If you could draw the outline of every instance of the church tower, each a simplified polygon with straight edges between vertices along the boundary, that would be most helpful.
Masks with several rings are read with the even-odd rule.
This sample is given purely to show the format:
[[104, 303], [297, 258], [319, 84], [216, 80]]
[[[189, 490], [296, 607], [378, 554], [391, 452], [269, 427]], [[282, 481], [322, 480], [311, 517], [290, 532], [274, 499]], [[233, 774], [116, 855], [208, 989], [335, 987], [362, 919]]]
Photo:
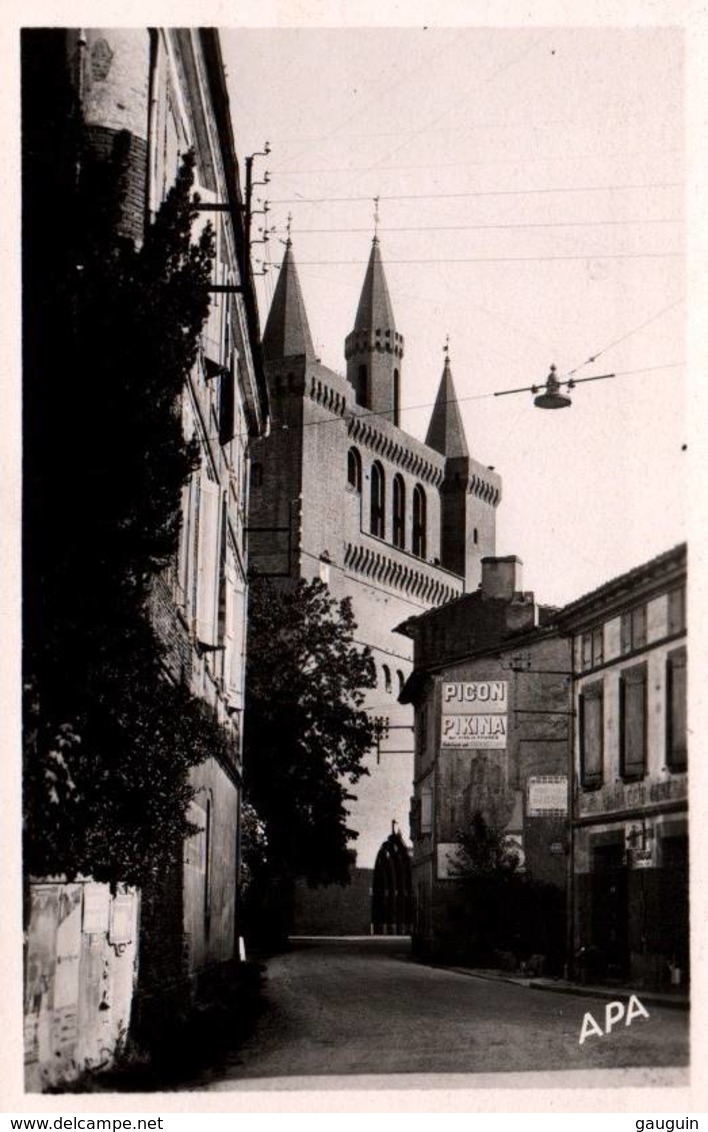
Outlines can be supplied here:
[[[402, 429], [399, 420], [403, 337], [396, 328], [378, 238], [374, 236], [353, 326], [345, 342], [346, 376], [321, 364], [316, 355], [290, 240], [287, 244], [262, 342], [273, 423], [269, 437], [253, 440], [249, 522], [249, 560], [253, 568], [282, 587], [319, 577], [335, 599], [351, 599], [358, 641], [370, 647], [378, 683], [367, 692], [363, 705], [380, 723], [380, 740], [364, 761], [366, 771], [347, 800], [348, 826], [357, 833], [350, 886], [312, 889], [298, 881], [293, 929], [298, 934], [368, 934], [370, 930], [409, 930], [405, 900], [394, 908], [387, 897], [402, 887], [389, 867], [405, 858], [413, 768], [413, 716], [410, 706], [399, 699], [412, 670], [412, 642], [395, 629], [407, 620], [454, 600], [481, 582], [481, 556], [494, 554], [494, 510], [500, 493], [500, 476], [470, 457], [447, 359], [426, 443]], [[392, 821], [402, 836], [391, 840]]]
[[347, 377], [355, 392], [356, 402], [363, 407], [390, 420], [394, 425], [399, 426], [401, 365], [404, 349], [403, 336], [396, 331], [392, 308], [382, 264], [378, 237], [374, 236], [365, 278], [353, 329], [345, 340], [345, 356], [347, 364]]

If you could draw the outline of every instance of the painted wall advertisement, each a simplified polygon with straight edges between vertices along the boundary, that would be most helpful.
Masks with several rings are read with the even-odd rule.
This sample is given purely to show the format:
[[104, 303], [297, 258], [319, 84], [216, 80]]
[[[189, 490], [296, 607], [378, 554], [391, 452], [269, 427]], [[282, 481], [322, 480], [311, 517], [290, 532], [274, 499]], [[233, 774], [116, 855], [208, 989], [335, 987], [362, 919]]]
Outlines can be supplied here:
[[505, 749], [507, 742], [508, 681], [491, 680], [470, 682], [444, 682], [442, 686], [441, 749]]

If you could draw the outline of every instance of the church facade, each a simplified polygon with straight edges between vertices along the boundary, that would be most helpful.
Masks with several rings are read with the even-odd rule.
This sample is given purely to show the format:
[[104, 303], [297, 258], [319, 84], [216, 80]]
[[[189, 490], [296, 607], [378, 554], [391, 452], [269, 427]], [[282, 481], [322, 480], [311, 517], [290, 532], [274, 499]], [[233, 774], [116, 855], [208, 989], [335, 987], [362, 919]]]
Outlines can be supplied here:
[[392, 858], [404, 856], [408, 845], [410, 797], [413, 792], [413, 720], [411, 708], [397, 701], [412, 668], [412, 643], [392, 631], [401, 622], [477, 588], [481, 579], [481, 558], [495, 554], [495, 512], [501, 496], [501, 477], [470, 457], [447, 356], [425, 443], [406, 433], [399, 422], [405, 392], [405, 340], [396, 326], [378, 239], [374, 238], [354, 324], [344, 343], [346, 373], [340, 374], [322, 365], [316, 356], [289, 238], [263, 338], [263, 351], [272, 412], [271, 435], [254, 442], [249, 512], [249, 550], [251, 566], [280, 585], [321, 577], [336, 598], [351, 597], [359, 642], [372, 648], [378, 685], [367, 693], [366, 709], [381, 721], [381, 739], [366, 761], [369, 774], [360, 780], [350, 810], [350, 826], [358, 832], [351, 886], [299, 890], [294, 930], [296, 934], [351, 934], [408, 930], [405, 902], [382, 897], [379, 879], [400, 873]]

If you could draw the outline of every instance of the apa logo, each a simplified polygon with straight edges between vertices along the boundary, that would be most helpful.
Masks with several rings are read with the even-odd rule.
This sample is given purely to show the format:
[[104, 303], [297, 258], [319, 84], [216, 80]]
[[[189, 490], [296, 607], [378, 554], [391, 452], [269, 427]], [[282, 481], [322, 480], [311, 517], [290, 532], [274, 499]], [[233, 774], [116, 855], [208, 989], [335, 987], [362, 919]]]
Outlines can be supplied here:
[[587, 1037], [594, 1035], [601, 1037], [611, 1032], [614, 1026], [619, 1023], [626, 1013], [625, 1027], [631, 1025], [634, 1018], [639, 1017], [650, 1018], [649, 1013], [633, 993], [628, 1002], [627, 1007], [620, 1001], [614, 1001], [607, 1004], [605, 1008], [605, 1027], [604, 1031], [594, 1018], [592, 1014], [588, 1012], [584, 1015], [578, 1044], [583, 1044]]

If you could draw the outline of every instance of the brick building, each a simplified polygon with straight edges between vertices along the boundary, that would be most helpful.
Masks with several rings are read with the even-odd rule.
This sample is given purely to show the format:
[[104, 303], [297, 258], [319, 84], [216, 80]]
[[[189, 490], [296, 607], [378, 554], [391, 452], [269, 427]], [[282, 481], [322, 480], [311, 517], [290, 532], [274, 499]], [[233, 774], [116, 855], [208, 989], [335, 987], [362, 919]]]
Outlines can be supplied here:
[[[212, 301], [195, 365], [180, 400], [184, 432], [198, 443], [199, 465], [183, 492], [180, 544], [177, 559], [153, 587], [151, 615], [167, 648], [167, 677], [186, 683], [230, 734], [230, 756], [211, 757], [191, 772], [195, 795], [190, 816], [201, 831], [186, 841], [179, 866], [140, 894], [140, 918], [134, 891], [131, 915], [122, 912], [125, 939], [118, 940], [131, 965], [135, 956], [135, 927], [139, 922], [138, 1009], [144, 1024], [200, 993], [200, 980], [238, 955], [237, 891], [246, 600], [246, 524], [251, 440], [267, 428], [268, 402], [260, 352], [260, 334], [244, 231], [243, 204], [218, 34], [214, 29], [46, 29], [26, 32], [23, 37], [26, 161], [25, 173], [34, 225], [25, 238], [41, 241], [44, 224], [55, 224], [81, 176], [80, 163], [63, 162], [68, 116], [80, 135], [79, 152], [109, 167], [119, 145], [126, 158], [122, 171], [125, 192], [115, 221], [117, 232], [139, 244], [176, 177], [184, 153], [194, 151], [196, 186], [203, 204], [197, 230], [210, 220], [216, 235]], [[110, 936], [109, 909], [82, 918], [79, 892], [70, 942], [65, 924], [60, 931], [45, 897], [29, 932], [30, 969], [39, 987], [44, 960], [51, 965], [60, 947], [70, 947], [77, 964], [76, 1002], [69, 1022], [55, 1010], [51, 994], [27, 995], [52, 1044], [52, 1027], [61, 1032], [62, 1064], [91, 1063], [94, 1052], [88, 1037], [97, 1019], [90, 982], [96, 972], [95, 939]], [[116, 1019], [115, 1034], [106, 1030], [104, 1012], [95, 1054], [103, 1058], [129, 1019]], [[27, 309], [32, 320], [42, 308], [41, 281], [31, 280], [37, 288]], [[132, 978], [122, 978], [129, 1016]], [[97, 393], [100, 397], [100, 362], [97, 358]]]
[[388, 721], [388, 734], [368, 760], [369, 775], [358, 783], [349, 821], [359, 835], [354, 845], [357, 856], [349, 889], [301, 889], [294, 928], [301, 932], [369, 932], [372, 922], [373, 872], [378, 852], [384, 849], [394, 821], [406, 833], [412, 766], [412, 712], [397, 701], [411, 670], [411, 645], [392, 630], [402, 621], [478, 586], [482, 557], [495, 551], [495, 511], [501, 492], [500, 477], [470, 457], [447, 358], [425, 444], [406, 433], [399, 422], [405, 394], [404, 339], [395, 322], [378, 240], [374, 239], [353, 327], [345, 342], [346, 375], [322, 366], [315, 354], [290, 240], [287, 245], [262, 343], [273, 413], [272, 434], [255, 443], [249, 518], [250, 559], [256, 568], [285, 586], [297, 579], [324, 578], [337, 598], [351, 597], [360, 641], [372, 647], [379, 684], [368, 696], [366, 709]]
[[460, 876], [459, 836], [476, 813], [505, 836], [509, 848], [517, 854], [526, 876], [546, 886], [545, 923], [535, 925], [533, 944], [521, 938], [507, 962], [527, 960], [533, 952], [544, 955], [547, 969], [561, 970], [565, 943], [564, 917], [567, 862], [567, 808], [570, 741], [570, 646], [552, 625], [553, 610], [535, 604], [533, 593], [523, 592], [519, 559], [483, 557], [481, 589], [403, 623], [397, 630], [415, 642], [414, 669], [400, 698], [415, 707], [415, 767], [412, 798], [414, 950], [425, 957], [470, 959], [478, 954], [488, 936], [484, 907], [470, 907], [470, 891]]
[[558, 627], [572, 639], [574, 678], [575, 736], [572, 825], [573, 939], [577, 972], [589, 976], [631, 977], [633, 985], [684, 984], [688, 977], [689, 945], [686, 681], [686, 548], [684, 544], [613, 580], [565, 607], [558, 616]]

